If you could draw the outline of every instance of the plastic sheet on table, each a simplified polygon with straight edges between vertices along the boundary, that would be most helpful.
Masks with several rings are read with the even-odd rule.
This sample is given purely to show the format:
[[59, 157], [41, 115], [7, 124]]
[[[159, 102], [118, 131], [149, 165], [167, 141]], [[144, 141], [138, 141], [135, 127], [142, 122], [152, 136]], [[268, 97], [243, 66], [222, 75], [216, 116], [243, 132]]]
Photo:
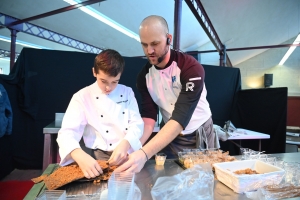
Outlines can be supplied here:
[[58, 200], [66, 200], [66, 191], [64, 190], [45, 190], [44, 192], [39, 195], [36, 199], [37, 200], [55, 200], [53, 199]]
[[205, 200], [209, 200], [213, 199], [214, 177], [212, 171], [211, 165], [207, 163], [205, 164], [198, 164], [193, 167], [173, 176], [167, 177], [159, 177], [156, 181], [151, 191], [151, 193], [153, 200], [177, 200], [188, 199], [199, 200], [197, 199]]
[[256, 191], [250, 192], [246, 192], [246, 196], [251, 199], [268, 200], [282, 199], [298, 197], [299, 199], [300, 195], [300, 186], [295, 186], [289, 183], [282, 183], [284, 184], [272, 185], [260, 188]]

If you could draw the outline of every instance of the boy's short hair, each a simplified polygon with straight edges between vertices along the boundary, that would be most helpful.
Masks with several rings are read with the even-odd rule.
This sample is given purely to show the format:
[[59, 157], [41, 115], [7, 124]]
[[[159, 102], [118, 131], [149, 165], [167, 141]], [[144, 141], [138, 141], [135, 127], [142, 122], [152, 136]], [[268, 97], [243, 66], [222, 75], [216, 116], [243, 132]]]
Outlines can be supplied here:
[[116, 51], [112, 49], [106, 49], [101, 52], [95, 57], [93, 69], [94, 68], [94, 73], [98, 74], [100, 70], [102, 71], [106, 74], [110, 76], [115, 77], [120, 73], [122, 73], [125, 65], [125, 62], [122, 56]]

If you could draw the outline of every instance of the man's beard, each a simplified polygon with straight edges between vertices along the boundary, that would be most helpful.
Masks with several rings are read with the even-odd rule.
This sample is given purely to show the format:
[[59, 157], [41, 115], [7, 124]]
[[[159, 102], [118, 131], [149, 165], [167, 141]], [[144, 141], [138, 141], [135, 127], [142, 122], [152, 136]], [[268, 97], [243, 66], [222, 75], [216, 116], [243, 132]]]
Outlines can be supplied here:
[[[147, 56], [149, 63], [153, 65], [157, 65], [161, 63], [165, 58], [169, 50], [167, 46], [165, 52], [158, 56], [156, 54], [152, 54]], [[151, 62], [150, 57], [151, 55], [155, 56], [155, 58], [157, 58], [154, 63], [152, 60]]]
[[[150, 55], [147, 56], [147, 58], [150, 64], [152, 64], [152, 65], [157, 65], [157, 64], [160, 64], [158, 63], [156, 55], [154, 58], [152, 57], [153, 59], [150, 58]], [[153, 60], [154, 59], [154, 60]]]

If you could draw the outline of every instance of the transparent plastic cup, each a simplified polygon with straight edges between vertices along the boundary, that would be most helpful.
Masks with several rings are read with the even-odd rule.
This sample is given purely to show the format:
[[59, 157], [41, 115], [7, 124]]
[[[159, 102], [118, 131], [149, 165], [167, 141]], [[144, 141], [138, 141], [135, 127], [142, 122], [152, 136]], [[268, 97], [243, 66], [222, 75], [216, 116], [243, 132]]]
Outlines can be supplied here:
[[113, 172], [111, 176], [108, 181], [108, 192], [107, 199], [110, 200], [117, 200], [121, 199], [128, 200], [132, 200], [134, 196], [134, 181], [135, 173], [121, 172]]
[[167, 155], [163, 153], [157, 153], [155, 156], [156, 165], [164, 165]]

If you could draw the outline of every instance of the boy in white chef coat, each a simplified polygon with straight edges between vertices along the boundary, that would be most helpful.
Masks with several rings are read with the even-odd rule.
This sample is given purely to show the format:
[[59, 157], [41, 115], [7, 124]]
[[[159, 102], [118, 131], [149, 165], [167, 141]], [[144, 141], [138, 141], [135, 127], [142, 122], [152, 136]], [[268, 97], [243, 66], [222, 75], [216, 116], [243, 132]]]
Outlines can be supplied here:
[[[127, 159], [127, 154], [137, 150], [141, 148], [141, 144], [140, 139], [143, 133], [144, 124], [139, 112], [138, 105], [133, 92], [131, 88], [118, 84], [125, 64], [124, 60], [120, 54], [114, 50], [108, 49], [101, 52], [95, 59], [93, 69], [93, 74], [96, 79], [95, 83], [80, 90], [73, 95], [63, 119], [61, 128], [58, 133], [57, 141], [59, 146], [59, 151], [61, 159], [60, 165], [64, 166], [76, 161], [87, 179], [97, 176], [103, 171], [95, 159], [108, 160], [119, 165]], [[83, 138], [86, 147], [92, 149], [92, 156], [81, 149], [79, 142]]]

